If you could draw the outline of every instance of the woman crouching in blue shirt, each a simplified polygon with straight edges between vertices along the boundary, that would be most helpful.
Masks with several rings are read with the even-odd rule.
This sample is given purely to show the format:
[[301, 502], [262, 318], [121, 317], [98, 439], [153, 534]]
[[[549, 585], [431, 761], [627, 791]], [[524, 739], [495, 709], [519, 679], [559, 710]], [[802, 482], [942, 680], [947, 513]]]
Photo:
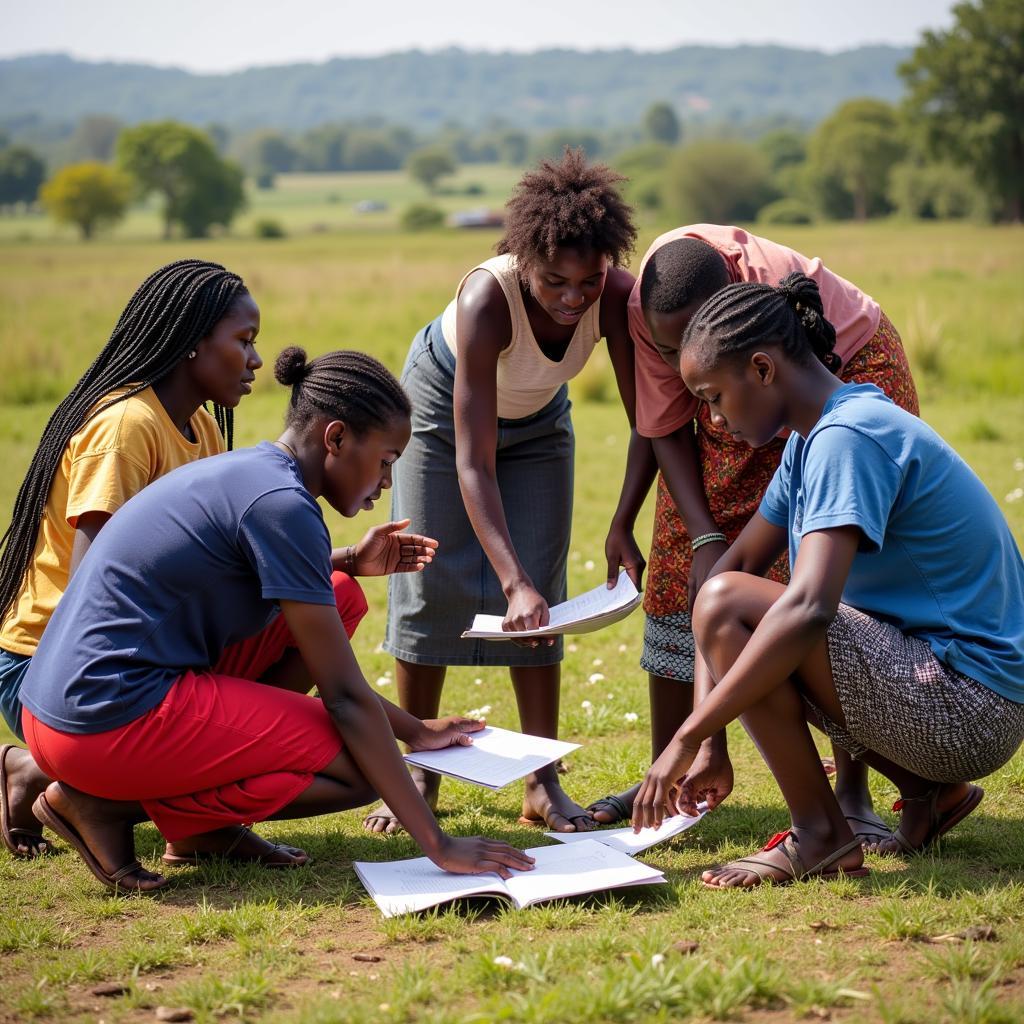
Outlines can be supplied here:
[[[482, 723], [460, 718], [420, 721], [374, 694], [359, 670], [335, 602], [330, 538], [317, 497], [348, 518], [374, 506], [410, 436], [410, 402], [398, 382], [377, 360], [356, 352], [332, 352], [309, 363], [300, 348], [279, 355], [274, 375], [292, 391], [284, 432], [277, 441], [201, 460], [157, 480], [120, 508], [89, 549], [48, 625], [24, 682], [22, 722], [34, 759], [54, 781], [34, 803], [36, 816], [75, 847], [96, 877], [112, 888], [151, 891], [166, 882], [134, 860], [132, 824], [149, 817], [169, 841], [272, 818], [306, 817], [361, 806], [382, 795], [431, 860], [449, 871], [473, 873], [531, 867], [531, 858], [500, 841], [446, 836], [414, 785], [395, 744], [396, 736], [417, 750], [464, 744]], [[406, 522], [370, 532], [378, 551], [351, 550], [351, 564], [364, 559], [378, 573], [424, 568], [435, 542], [399, 532]], [[229, 655], [240, 643], [277, 649], [283, 628], [298, 654], [277, 679], [246, 671]], [[304, 694], [312, 683], [323, 700]]]
[[[807, 723], [812, 720], [839, 745], [889, 778], [899, 789], [900, 824], [893, 840], [873, 848], [882, 854], [923, 851], [977, 807], [984, 791], [970, 783], [1007, 763], [1024, 739], [1024, 563], [1006, 522], [984, 485], [960, 457], [924, 422], [900, 409], [872, 385], [844, 384], [833, 374], [835, 329], [823, 316], [818, 288], [808, 277], [793, 273], [776, 288], [759, 284], [729, 285], [701, 307], [684, 334], [680, 370], [688, 389], [708, 404], [714, 422], [755, 448], [768, 443], [784, 427], [792, 431], [780, 465], [755, 517], [719, 561], [695, 603], [694, 632], [712, 680], [669, 746], [648, 772], [636, 802], [634, 827], [651, 825], [705, 797], [713, 807], [728, 795], [733, 781], [724, 738], [725, 725], [739, 717], [781, 788], [793, 823], [757, 853], [703, 873], [704, 884], [725, 889], [818, 876], [866, 875], [860, 844], [851, 832], [822, 770]], [[788, 587], [760, 577], [787, 543], [793, 571]]]

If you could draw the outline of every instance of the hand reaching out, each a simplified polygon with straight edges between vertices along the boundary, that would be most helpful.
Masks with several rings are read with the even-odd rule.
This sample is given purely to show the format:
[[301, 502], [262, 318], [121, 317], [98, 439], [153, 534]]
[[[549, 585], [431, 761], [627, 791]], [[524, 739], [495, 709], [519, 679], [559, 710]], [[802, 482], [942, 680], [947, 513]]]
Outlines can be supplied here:
[[409, 519], [372, 526], [355, 546], [354, 561], [354, 576], [378, 576], [401, 572], [418, 572], [426, 568], [434, 557], [438, 544], [436, 540], [419, 534], [403, 532], [410, 523]]

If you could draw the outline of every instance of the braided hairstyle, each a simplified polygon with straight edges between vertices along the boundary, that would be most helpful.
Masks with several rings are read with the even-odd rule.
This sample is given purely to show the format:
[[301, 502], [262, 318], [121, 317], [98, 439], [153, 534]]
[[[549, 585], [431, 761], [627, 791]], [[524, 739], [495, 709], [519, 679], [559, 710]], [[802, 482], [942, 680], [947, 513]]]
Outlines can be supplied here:
[[786, 357], [807, 366], [815, 357], [833, 373], [838, 372], [842, 362], [834, 350], [836, 335], [834, 326], [825, 318], [820, 294], [816, 281], [797, 271], [783, 279], [777, 287], [756, 283], [739, 283], [728, 285], [705, 302], [691, 320], [683, 336], [682, 349], [699, 345], [706, 350], [713, 366], [723, 357], [737, 356], [755, 348], [773, 344], [780, 345]]
[[604, 164], [588, 164], [583, 148], [572, 149], [567, 146], [560, 161], [545, 160], [535, 169], [523, 175], [506, 207], [507, 217], [506, 233], [496, 246], [497, 253], [514, 255], [521, 276], [538, 263], [554, 259], [557, 248], [564, 246], [583, 252], [596, 252], [607, 256], [614, 266], [622, 266], [634, 248], [637, 231], [632, 221], [632, 209], [623, 199], [617, 187], [625, 178]]
[[703, 301], [730, 283], [725, 262], [719, 251], [702, 239], [685, 237], [670, 241], [657, 249], [646, 262], [641, 276], [640, 289], [641, 305], [644, 310], [660, 314], [671, 314], [697, 300]]
[[324, 414], [342, 421], [359, 437], [375, 429], [385, 429], [398, 419], [409, 419], [412, 408], [409, 398], [395, 376], [377, 359], [361, 352], [346, 350], [330, 352], [308, 362], [303, 348], [292, 346], [281, 351], [275, 362], [274, 374], [278, 382], [292, 389], [285, 426], [300, 429]]
[[[49, 491], [69, 440], [93, 415], [144, 390], [169, 374], [229, 311], [235, 300], [248, 293], [241, 278], [217, 263], [185, 258], [158, 269], [141, 284], [127, 304], [102, 351], [50, 417], [16, 499], [10, 524], [0, 541], [0, 618], [7, 613], [18, 595], [33, 552]], [[233, 441], [233, 410], [214, 406], [217, 423], [230, 449]], [[127, 386], [125, 393], [101, 405], [97, 405], [109, 392]]]

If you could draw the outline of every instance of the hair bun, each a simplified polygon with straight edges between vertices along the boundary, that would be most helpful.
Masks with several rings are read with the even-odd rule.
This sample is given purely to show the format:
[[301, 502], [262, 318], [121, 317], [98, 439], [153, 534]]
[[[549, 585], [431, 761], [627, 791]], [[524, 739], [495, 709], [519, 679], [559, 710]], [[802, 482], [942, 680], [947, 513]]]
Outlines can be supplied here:
[[283, 385], [291, 387], [303, 380], [307, 373], [307, 358], [305, 350], [297, 346], [289, 346], [278, 355], [275, 361], [274, 371], [275, 379]]

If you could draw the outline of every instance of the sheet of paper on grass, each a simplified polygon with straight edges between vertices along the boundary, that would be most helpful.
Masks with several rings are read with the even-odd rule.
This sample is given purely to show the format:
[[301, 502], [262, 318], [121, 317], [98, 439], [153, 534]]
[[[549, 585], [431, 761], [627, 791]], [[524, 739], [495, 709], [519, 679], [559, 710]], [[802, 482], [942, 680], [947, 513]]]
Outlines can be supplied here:
[[628, 615], [641, 603], [642, 597], [624, 570], [619, 575], [615, 588], [609, 590], [605, 583], [565, 602], [549, 607], [549, 625], [535, 629], [512, 632], [502, 630], [503, 616], [479, 614], [475, 616], [471, 627], [462, 634], [462, 638], [477, 638], [493, 640], [505, 640], [566, 634], [579, 634], [592, 632], [618, 621]]
[[631, 826], [621, 828], [569, 833], [547, 832], [544, 834], [565, 844], [578, 844], [584, 841], [592, 840], [627, 854], [636, 854], [677, 835], [698, 823], [706, 813], [707, 805], [702, 803], [697, 805], [700, 813], [696, 816], [678, 815], [665, 819], [659, 828], [644, 828], [635, 834]]
[[468, 746], [454, 746], [432, 751], [421, 751], [405, 755], [405, 760], [411, 764], [474, 784], [497, 790], [579, 748], [580, 744], [572, 743], [487, 726], [483, 730], [471, 734], [474, 743]]
[[518, 909], [543, 901], [630, 886], [664, 883], [662, 872], [600, 843], [577, 842], [570, 845], [533, 848], [525, 851], [537, 860], [533, 871], [513, 871], [510, 879], [504, 880], [496, 875], [460, 875], [443, 871], [425, 857], [391, 862], [355, 862], [353, 866], [363, 885], [386, 917], [419, 911], [464, 897], [486, 895], [509, 899]]

